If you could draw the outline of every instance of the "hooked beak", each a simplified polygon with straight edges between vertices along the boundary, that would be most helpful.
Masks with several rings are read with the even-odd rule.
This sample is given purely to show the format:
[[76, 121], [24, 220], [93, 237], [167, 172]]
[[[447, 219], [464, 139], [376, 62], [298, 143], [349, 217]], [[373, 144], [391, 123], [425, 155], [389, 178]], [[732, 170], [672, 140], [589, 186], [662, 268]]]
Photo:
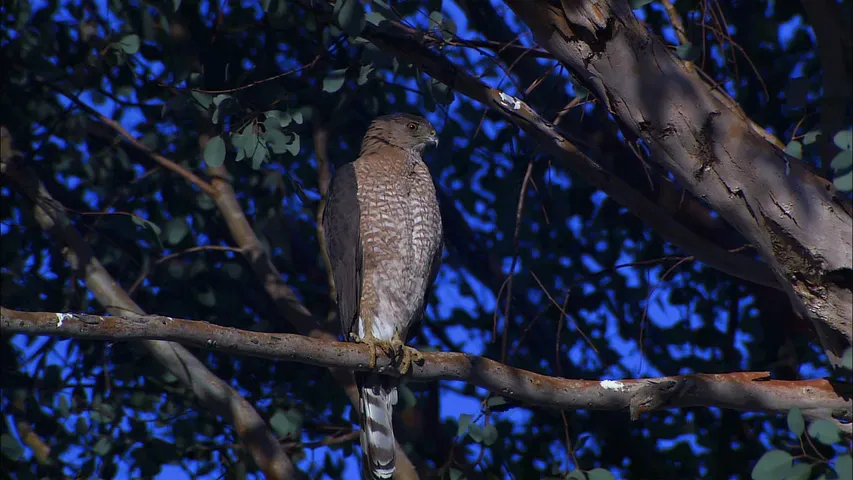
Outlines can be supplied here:
[[427, 143], [435, 147], [437, 147], [439, 143], [439, 140], [437, 132], [433, 131], [429, 137], [428, 138]]

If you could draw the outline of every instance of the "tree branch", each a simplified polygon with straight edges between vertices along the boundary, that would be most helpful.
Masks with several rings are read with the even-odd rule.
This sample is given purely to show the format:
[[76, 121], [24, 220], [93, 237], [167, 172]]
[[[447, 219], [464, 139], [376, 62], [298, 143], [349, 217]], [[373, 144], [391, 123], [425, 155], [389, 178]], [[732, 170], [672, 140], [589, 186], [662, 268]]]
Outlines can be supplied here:
[[853, 318], [849, 312], [853, 293], [853, 243], [849, 233], [853, 225], [849, 203], [837, 196], [831, 184], [811, 173], [801, 161], [788, 156], [756, 134], [747, 119], [718, 101], [699, 77], [683, 68], [669, 49], [637, 20], [626, 0], [603, 0], [594, 6], [581, 2], [564, 2], [563, 7], [540, 1], [507, 0], [507, 4], [530, 29], [538, 43], [549, 51], [590, 90], [619, 121], [625, 131], [645, 141], [654, 159], [697, 197], [704, 198], [758, 250], [801, 315], [812, 320], [831, 363], [838, 366], [843, 350], [853, 343]]
[[[528, 405], [561, 409], [578, 409], [626, 411], [635, 419], [644, 413], [672, 407], [717, 407], [741, 411], [781, 413], [799, 407], [808, 418], [850, 418], [853, 414], [850, 386], [822, 379], [795, 381], [770, 380], [768, 372], [743, 372], [720, 374], [694, 374], [668, 377], [613, 381], [578, 380], [552, 377], [508, 366], [486, 358], [461, 353], [423, 352], [425, 362], [421, 365], [414, 364], [408, 378], [415, 381], [460, 380]], [[302, 363], [338, 369], [368, 371], [369, 346], [348, 342], [338, 342], [292, 334], [269, 334], [219, 326], [205, 322], [152, 315], [99, 316], [86, 314], [17, 311], [0, 307], [0, 324], [4, 332], [117, 341], [149, 339], [165, 340], [226, 353]], [[390, 373], [395, 371], [390, 358], [383, 355], [378, 358], [376, 371]]]
[[[396, 22], [386, 20], [378, 27], [368, 24], [361, 35], [385, 51], [413, 63], [434, 78], [450, 86], [456, 91], [485, 105], [537, 139], [542, 148], [580, 174], [587, 180], [652, 227], [664, 239], [676, 245], [708, 266], [747, 281], [779, 289], [779, 284], [767, 264], [742, 255], [730, 253], [672, 218], [672, 213], [645, 196], [612, 171], [588, 157], [562, 135], [552, 123], [543, 118], [523, 101], [497, 89], [492, 88], [463, 70], [445, 57], [436, 53], [423, 44], [423, 33]], [[331, 22], [335, 21], [322, 6], [313, 6], [306, 0], [299, 0], [302, 6]], [[663, 194], [662, 201], [669, 199]]]
[[[142, 339], [142, 343], [159, 362], [197, 396], [201, 403], [233, 425], [255, 461], [269, 479], [294, 479], [295, 473], [293, 465], [263, 419], [246, 400], [229, 385], [214, 375], [200, 361], [181, 345], [150, 339]], [[64, 207], [51, 197], [44, 186], [30, 169], [4, 159], [0, 171], [34, 203], [34, 219], [44, 231], [53, 236], [62, 247], [62, 252], [72, 269], [76, 270], [97, 299], [112, 314], [144, 314], [143, 310], [135, 304], [101, 264], [65, 214]]]

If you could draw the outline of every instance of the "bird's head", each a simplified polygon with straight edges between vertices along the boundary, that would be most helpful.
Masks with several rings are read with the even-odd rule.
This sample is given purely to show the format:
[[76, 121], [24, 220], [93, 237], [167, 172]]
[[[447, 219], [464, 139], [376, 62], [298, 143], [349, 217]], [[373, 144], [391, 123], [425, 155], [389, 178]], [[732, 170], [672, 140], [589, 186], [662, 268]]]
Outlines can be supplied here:
[[362, 151], [370, 144], [377, 142], [387, 143], [407, 151], [422, 152], [427, 145], [438, 146], [438, 138], [436, 130], [430, 122], [422, 117], [409, 114], [397, 113], [376, 118], [370, 125], [364, 139]]

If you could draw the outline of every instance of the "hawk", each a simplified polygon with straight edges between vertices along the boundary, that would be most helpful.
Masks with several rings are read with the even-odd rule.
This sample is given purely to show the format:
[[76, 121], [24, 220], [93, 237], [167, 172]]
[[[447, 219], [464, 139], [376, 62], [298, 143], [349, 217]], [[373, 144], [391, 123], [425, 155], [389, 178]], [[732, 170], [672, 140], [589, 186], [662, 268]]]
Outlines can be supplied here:
[[[411, 327], [422, 318], [428, 296], [440, 265], [443, 244], [441, 219], [434, 185], [422, 155], [426, 146], [439, 144], [435, 128], [425, 118], [407, 114], [393, 114], [374, 119], [363, 138], [359, 158], [337, 169], [330, 185], [323, 221], [344, 340], [370, 344], [370, 369], [375, 368], [377, 347], [387, 351], [395, 361], [401, 375], [407, 372], [413, 360], [420, 359], [420, 353], [404, 344]], [[395, 470], [395, 443], [392, 425], [392, 408], [397, 402], [397, 378], [370, 372], [355, 374], [360, 398], [361, 442], [367, 470], [376, 478], [390, 478]]]

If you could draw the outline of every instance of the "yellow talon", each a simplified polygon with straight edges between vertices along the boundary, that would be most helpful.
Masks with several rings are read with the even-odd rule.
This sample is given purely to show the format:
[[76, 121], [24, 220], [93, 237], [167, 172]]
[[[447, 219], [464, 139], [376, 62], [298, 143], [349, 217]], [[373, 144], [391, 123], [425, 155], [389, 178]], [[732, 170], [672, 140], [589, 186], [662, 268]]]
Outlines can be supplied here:
[[413, 362], [419, 363], [423, 361], [423, 355], [417, 350], [404, 344], [396, 332], [391, 342], [391, 349], [394, 356], [400, 359], [398, 370], [401, 376], [406, 374], [410, 369]]

